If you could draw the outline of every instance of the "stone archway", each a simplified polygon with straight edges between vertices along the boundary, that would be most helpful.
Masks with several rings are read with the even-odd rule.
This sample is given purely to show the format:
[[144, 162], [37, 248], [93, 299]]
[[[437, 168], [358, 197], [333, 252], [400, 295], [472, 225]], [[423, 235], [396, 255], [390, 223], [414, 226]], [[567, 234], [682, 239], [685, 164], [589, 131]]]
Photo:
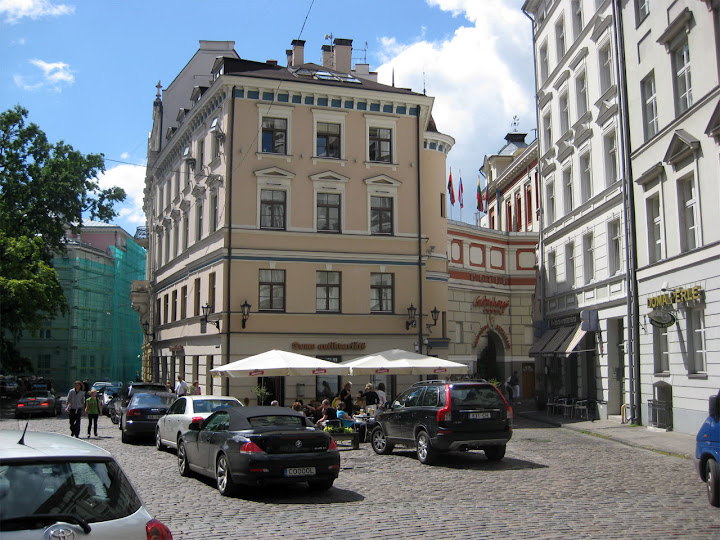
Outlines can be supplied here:
[[498, 334], [492, 330], [489, 330], [478, 339], [477, 359], [476, 363], [475, 376], [489, 380], [492, 379], [503, 380], [504, 374], [502, 364], [504, 363], [505, 349], [502, 340]]

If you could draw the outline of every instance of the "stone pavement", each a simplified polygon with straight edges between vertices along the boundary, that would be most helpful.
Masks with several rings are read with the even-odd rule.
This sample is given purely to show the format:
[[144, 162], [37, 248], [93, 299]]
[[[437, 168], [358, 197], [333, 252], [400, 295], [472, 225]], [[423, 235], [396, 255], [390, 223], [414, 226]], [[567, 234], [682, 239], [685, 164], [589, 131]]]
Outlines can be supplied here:
[[522, 404], [514, 409], [517, 416], [589, 434], [622, 443], [629, 446], [645, 449], [688, 459], [693, 459], [695, 452], [695, 435], [655, 429], [644, 426], [635, 426], [612, 420], [598, 420], [590, 421], [550, 414], [536, 409], [535, 404]]

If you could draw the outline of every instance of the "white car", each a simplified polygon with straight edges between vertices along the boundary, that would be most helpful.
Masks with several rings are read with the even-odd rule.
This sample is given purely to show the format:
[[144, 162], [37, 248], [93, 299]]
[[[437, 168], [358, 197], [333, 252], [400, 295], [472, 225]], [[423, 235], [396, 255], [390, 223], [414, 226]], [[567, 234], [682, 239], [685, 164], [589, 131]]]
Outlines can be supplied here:
[[172, 540], [172, 535], [167, 527], [150, 515], [122, 470], [109, 452], [87, 442], [61, 434], [2, 430], [0, 434], [0, 532], [2, 540], [47, 539], [80, 539], [125, 540], [129, 538], [164, 539]]
[[237, 398], [208, 395], [190, 395], [178, 398], [172, 405], [166, 414], [158, 420], [155, 434], [156, 446], [158, 450], [163, 450], [167, 447], [177, 448], [177, 442], [182, 434], [189, 430], [190, 423], [198, 420], [202, 421], [216, 411], [222, 409], [232, 407], [243, 407], [242, 403]]

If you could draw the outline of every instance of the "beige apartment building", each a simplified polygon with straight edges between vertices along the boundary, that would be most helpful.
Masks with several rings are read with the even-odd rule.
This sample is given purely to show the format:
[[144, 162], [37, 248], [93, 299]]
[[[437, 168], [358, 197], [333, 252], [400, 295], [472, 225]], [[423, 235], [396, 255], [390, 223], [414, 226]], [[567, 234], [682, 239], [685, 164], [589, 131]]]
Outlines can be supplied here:
[[[154, 103], [152, 132], [149, 141], [145, 199], [148, 233], [147, 281], [136, 284], [132, 301], [146, 324], [144, 378], [176, 380], [177, 374], [199, 382], [204, 392], [254, 398], [252, 387], [262, 383], [280, 403], [314, 399], [326, 381], [335, 392], [344, 381], [336, 377], [212, 379], [211, 368], [271, 349], [283, 349], [338, 362], [392, 348], [419, 350], [447, 357], [448, 276], [445, 189], [446, 156], [455, 141], [437, 131], [432, 118], [433, 97], [378, 83], [366, 64], [351, 65], [352, 40], [337, 39], [322, 48], [322, 64], [305, 63], [304, 41], [293, 41], [285, 67], [272, 60], [257, 62], [239, 58], [231, 42], [200, 41], [200, 49]], [[389, 393], [405, 382], [377, 375], [373, 382], [384, 382]], [[417, 309], [415, 320], [409, 319], [409, 307]], [[364, 386], [367, 376], [350, 381]]]

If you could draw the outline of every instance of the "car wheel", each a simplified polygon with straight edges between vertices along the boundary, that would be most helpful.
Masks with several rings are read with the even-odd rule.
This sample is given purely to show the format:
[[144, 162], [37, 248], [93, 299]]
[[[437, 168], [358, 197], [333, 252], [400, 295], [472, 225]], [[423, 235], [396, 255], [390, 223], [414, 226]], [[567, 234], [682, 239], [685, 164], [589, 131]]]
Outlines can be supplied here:
[[437, 453], [432, 447], [431, 444], [430, 437], [426, 431], [419, 431], [416, 437], [416, 445], [418, 460], [422, 463], [428, 465], [433, 463], [436, 459]]
[[225, 454], [221, 454], [217, 459], [216, 468], [216, 476], [218, 491], [224, 496], [229, 496], [235, 493], [236, 487], [232, 478], [227, 457]]
[[184, 443], [181, 440], [178, 444], [177, 453], [178, 469], [181, 476], [186, 477], [190, 477], [192, 473], [190, 469], [187, 457], [186, 450]]
[[314, 480], [308, 481], [309, 487], [312, 490], [327, 490], [332, 487], [334, 482], [334, 478], [329, 478], [325, 479], [319, 480]]
[[708, 500], [711, 505], [716, 507], [720, 507], [720, 465], [713, 459], [709, 459], [706, 464], [705, 470], [706, 472], [706, 479]]
[[502, 460], [505, 455], [506, 449], [506, 445], [496, 446], [485, 448], [484, 452], [488, 460], [493, 461], [498, 461]]
[[131, 437], [130, 436], [125, 430], [121, 428], [121, 439], [123, 443], [128, 443], [131, 441]]
[[156, 427], [155, 439], [156, 447], [158, 451], [164, 451], [166, 448], [164, 444], [162, 442], [159, 427]]
[[394, 445], [388, 443], [382, 427], [377, 426], [373, 431], [371, 437], [371, 443], [372, 447], [376, 454], [382, 455], [386, 455], [391, 453], [394, 449]]

